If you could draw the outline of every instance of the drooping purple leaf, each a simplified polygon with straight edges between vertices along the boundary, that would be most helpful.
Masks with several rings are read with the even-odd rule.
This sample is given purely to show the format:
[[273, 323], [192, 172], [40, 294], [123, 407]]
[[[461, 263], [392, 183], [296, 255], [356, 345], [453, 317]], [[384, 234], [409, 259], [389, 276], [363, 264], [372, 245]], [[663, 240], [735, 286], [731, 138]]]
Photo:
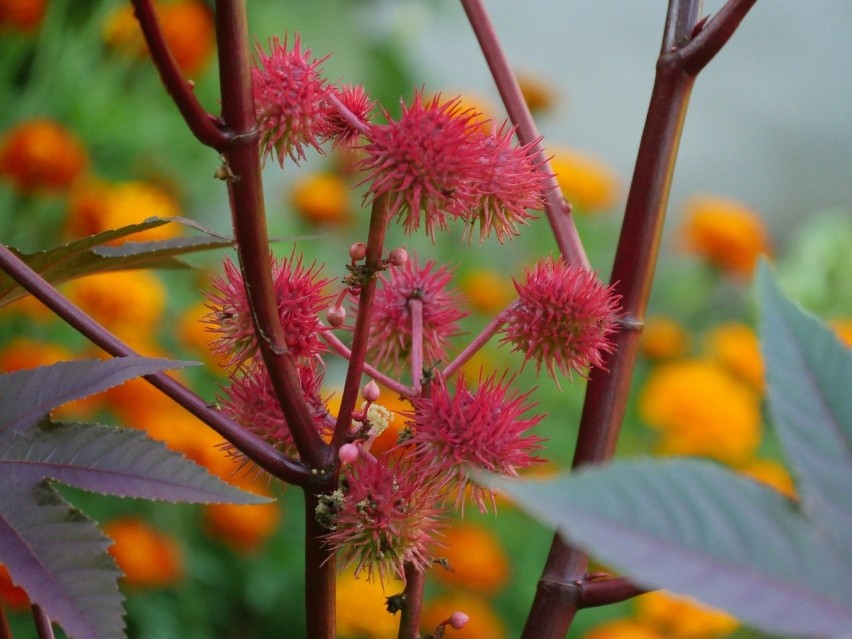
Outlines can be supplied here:
[[556, 526], [561, 534], [646, 587], [672, 589], [724, 610], [767, 632], [814, 636], [843, 636], [852, 626], [852, 582], [840, 556], [845, 550], [833, 545], [799, 511], [795, 504], [771, 489], [705, 461], [680, 459], [614, 463], [541, 482], [511, 482], [497, 479], [493, 484], [509, 495], [536, 518]]
[[[215, 234], [195, 222], [182, 218], [149, 218], [143, 222], [100, 233], [36, 253], [24, 253], [11, 247], [9, 248], [29, 266], [49, 282], [55, 285], [76, 278], [100, 272], [146, 268], [162, 268], [177, 269], [188, 268], [187, 264], [175, 257], [194, 252], [231, 246], [232, 240]], [[119, 246], [108, 246], [109, 242], [173, 222], [180, 222], [206, 232], [207, 237], [182, 237], [159, 241], [139, 243], [129, 242]], [[0, 307], [27, 295], [26, 291], [13, 279], [4, 272], [0, 271]]]
[[762, 309], [760, 326], [762, 350], [767, 372], [769, 408], [787, 457], [796, 471], [798, 490], [805, 510], [828, 528], [837, 543], [846, 548], [846, 564], [852, 576], [852, 401], [849, 394], [852, 381], [852, 351], [842, 345], [835, 335], [814, 318], [783, 296], [777, 282], [765, 264], [761, 263], [757, 278], [757, 287]]
[[36, 485], [47, 479], [55, 480], [70, 486], [110, 495], [158, 500], [203, 503], [225, 502], [245, 504], [267, 502], [266, 498], [244, 492], [211, 475], [202, 467], [149, 438], [144, 432], [93, 424], [55, 424], [46, 420], [33, 428], [0, 434], [0, 480], [3, 484]]
[[6, 485], [5, 481], [0, 494], [0, 563], [5, 564], [13, 581], [25, 589], [32, 601], [40, 605], [51, 619], [61, 625], [72, 639], [120, 639], [124, 637], [122, 597], [117, 587], [119, 573], [106, 550], [110, 542], [89, 519], [70, 507], [55, 491], [45, 484], [30, 486]]
[[52, 409], [64, 403], [104, 391], [129, 379], [169, 369], [182, 368], [196, 363], [141, 357], [121, 357], [107, 360], [84, 360], [61, 362], [51, 365], [0, 375], [0, 433], [8, 429], [18, 429], [35, 424]]

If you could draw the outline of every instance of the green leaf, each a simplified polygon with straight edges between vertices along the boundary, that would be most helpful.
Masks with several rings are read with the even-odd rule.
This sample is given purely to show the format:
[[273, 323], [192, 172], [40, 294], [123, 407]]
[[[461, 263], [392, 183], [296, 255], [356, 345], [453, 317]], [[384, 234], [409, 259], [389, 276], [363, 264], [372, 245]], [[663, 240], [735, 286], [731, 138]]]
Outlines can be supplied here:
[[144, 432], [92, 424], [57, 424], [47, 421], [23, 432], [8, 431], [0, 434], [0, 480], [5, 484], [37, 484], [46, 479], [56, 480], [67, 485], [104, 494], [158, 500], [204, 503], [225, 502], [245, 504], [269, 502], [267, 498], [244, 492], [211, 475], [202, 467], [165, 447], [162, 443], [150, 439]]
[[[101, 272], [147, 268], [188, 268], [185, 263], [174, 258], [189, 253], [231, 246], [232, 240], [213, 234], [194, 222], [181, 218], [150, 218], [143, 222], [100, 233], [40, 252], [28, 254], [9, 247], [15, 254], [50, 283], [56, 285], [72, 279]], [[159, 241], [138, 243], [128, 242], [118, 246], [102, 245], [142, 231], [161, 226], [171, 222], [182, 222], [206, 232], [210, 237], [182, 237]], [[5, 273], [0, 272], [0, 307], [27, 295], [27, 291]]]
[[852, 402], [849, 397], [852, 380], [852, 352], [815, 318], [784, 297], [776, 280], [765, 264], [761, 262], [757, 278], [757, 288], [762, 308], [760, 328], [763, 355], [767, 371], [769, 407], [787, 457], [796, 471], [798, 491], [806, 512], [826, 526], [838, 544], [847, 550], [845, 563], [852, 571]]
[[77, 639], [118, 639], [124, 637], [122, 597], [116, 585], [119, 573], [106, 550], [110, 542], [89, 519], [70, 507], [58, 494], [47, 485], [25, 486], [8, 486], [4, 483], [0, 496], [0, 563], [5, 564], [14, 582], [24, 588], [32, 601], [39, 604], [50, 618], [61, 625], [70, 637]]
[[519, 483], [502, 480], [493, 483], [535, 516], [558, 527], [560, 533], [645, 586], [673, 590], [725, 610], [763, 630], [782, 634], [840, 636], [852, 629], [852, 581], [839, 558], [839, 553], [801, 514], [793, 503], [773, 490], [705, 461], [680, 459], [660, 461], [622, 462], [563, 476], [552, 481]]
[[66, 362], [0, 375], [0, 433], [8, 429], [20, 429], [37, 423], [52, 409], [64, 403], [104, 391], [129, 379], [165, 370], [189, 366], [195, 363], [170, 360], [138, 357], [119, 357], [106, 360], [82, 360]]

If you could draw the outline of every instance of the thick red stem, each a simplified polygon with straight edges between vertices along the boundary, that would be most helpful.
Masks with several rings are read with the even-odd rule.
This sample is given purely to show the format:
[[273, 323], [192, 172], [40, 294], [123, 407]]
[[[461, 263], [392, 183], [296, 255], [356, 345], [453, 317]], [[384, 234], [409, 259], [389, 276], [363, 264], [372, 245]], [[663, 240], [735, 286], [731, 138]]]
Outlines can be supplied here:
[[404, 568], [405, 580], [404, 596], [405, 600], [401, 615], [400, 624], [398, 632], [398, 639], [419, 639], [423, 593], [425, 582], [425, 572], [419, 571], [411, 563], [406, 563]]

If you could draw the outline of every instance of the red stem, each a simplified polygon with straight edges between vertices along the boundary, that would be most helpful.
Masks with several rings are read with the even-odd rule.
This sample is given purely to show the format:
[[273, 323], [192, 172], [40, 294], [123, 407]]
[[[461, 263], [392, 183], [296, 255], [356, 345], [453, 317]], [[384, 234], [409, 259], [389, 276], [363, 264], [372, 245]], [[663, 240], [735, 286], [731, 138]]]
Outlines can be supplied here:
[[421, 618], [423, 592], [425, 583], [425, 572], [418, 571], [412, 564], [406, 563], [404, 567], [405, 583], [404, 594], [405, 602], [401, 612], [400, 624], [398, 632], [398, 639], [419, 639]]
[[423, 304], [421, 299], [409, 299], [408, 306], [411, 317], [412, 345], [411, 346], [411, 368], [412, 386], [416, 394], [419, 395], [422, 388], [423, 364]]
[[[211, 409], [200, 397], [164, 373], [157, 373], [144, 377], [147, 381], [216, 431], [254, 462], [272, 475], [290, 483], [303, 485], [312, 477], [303, 466], [231, 420], [219, 411]], [[76, 330], [112, 356], [119, 357], [140, 356], [134, 351], [66, 298], [4, 245], [0, 245], [0, 267], [25, 289]]]
[[641, 594], [645, 594], [649, 590], [640, 588], [627, 579], [616, 577], [611, 578], [587, 579], [580, 583], [579, 604], [581, 608], [597, 607], [625, 601]]
[[[413, 389], [393, 379], [365, 362], [362, 371], [389, 389], [404, 397], [409, 398], [415, 394]], [[344, 358], [351, 359], [351, 350], [330, 331], [324, 331], [321, 336], [324, 341], [335, 351]]]
[[351, 416], [357, 400], [366, 356], [373, 301], [375, 296], [377, 278], [379, 272], [388, 220], [387, 203], [387, 196], [379, 196], [374, 202], [372, 207], [365, 262], [365, 266], [369, 274], [361, 284], [361, 289], [348, 368], [341, 400], [337, 422], [331, 444], [332, 449], [336, 452], [343, 443], [351, 424]]
[[175, 103], [191, 131], [200, 142], [221, 152], [233, 137], [232, 131], [222, 129], [213, 116], [205, 111], [195, 96], [192, 83], [185, 79], [172, 54], [165, 40], [151, 0], [131, 0], [154, 62], [162, 81]]
[[[327, 532], [317, 521], [315, 514], [318, 501], [317, 494], [305, 490], [305, 602], [307, 633], [308, 639], [336, 639], [335, 597], [336, 567], [335, 555], [328, 545], [322, 542], [323, 535]], [[281, 636], [290, 636], [286, 632]]]
[[[651, 288], [680, 136], [695, 75], [686, 69], [679, 47], [688, 46], [689, 36], [698, 19], [700, 0], [670, 0], [666, 28], [648, 113], [640, 144], [611, 278], [616, 293], [621, 294], [624, 314], [621, 331], [615, 335], [616, 348], [605, 360], [605, 367], [591, 371], [572, 467], [601, 462], [612, 457], [622, 423], [637, 353], [638, 341]], [[567, 545], [559, 536], [555, 535], [523, 634], [523, 639], [558, 639], [564, 637], [577, 611], [583, 604], [578, 583], [582, 583], [588, 564], [588, 556], [579, 549]], [[728, 23], [738, 24], [742, 16], [728, 11], [724, 23], [715, 27], [724, 32]], [[709, 58], [721, 47], [717, 38], [709, 38], [706, 52], [716, 46]], [[727, 4], [747, 10], [744, 3], [733, 0]]]
[[505, 315], [511, 305], [496, 315], [483, 329], [445, 369], [441, 373], [443, 378], [447, 379], [454, 374], [478, 352], [499, 330], [505, 322]]
[[589, 270], [590, 264], [571, 215], [571, 207], [565, 199], [552, 170], [530, 110], [524, 99], [519, 85], [500, 44], [492, 23], [481, 0], [460, 0], [478, 41], [510, 119], [517, 128], [517, 136], [522, 145], [534, 144], [532, 151], [536, 163], [541, 165], [543, 171], [549, 175], [545, 203], [545, 210], [558, 247], [565, 260], [570, 263], [579, 263]]
[[223, 156], [234, 177], [227, 180], [236, 245], [247, 296], [250, 304], [261, 354], [301, 459], [324, 474], [333, 464], [333, 455], [316, 430], [309, 408], [305, 400], [294, 361], [288, 350], [278, 311], [271, 271], [269, 245], [261, 180], [261, 159], [252, 90], [245, 1], [239, 0], [216, 0], [216, 30], [218, 42], [222, 104], [224, 122], [236, 135], [223, 150]]
[[51, 621], [40, 605], [36, 604], [32, 604], [31, 607], [32, 612], [37, 634], [40, 639], [55, 639], [55, 637]]

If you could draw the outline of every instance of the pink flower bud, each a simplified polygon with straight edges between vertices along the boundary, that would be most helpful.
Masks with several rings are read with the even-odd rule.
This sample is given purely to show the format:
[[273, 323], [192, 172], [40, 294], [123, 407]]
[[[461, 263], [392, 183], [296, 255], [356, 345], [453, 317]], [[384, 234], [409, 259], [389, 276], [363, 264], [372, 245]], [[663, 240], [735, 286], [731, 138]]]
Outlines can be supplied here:
[[355, 444], [347, 443], [341, 446], [338, 452], [338, 456], [342, 464], [351, 464], [358, 458], [359, 454], [358, 448]]
[[460, 611], [456, 611], [450, 616], [449, 620], [449, 625], [453, 628], [457, 630], [461, 629], [466, 626], [470, 619], [468, 615]]
[[363, 387], [362, 392], [362, 397], [368, 402], [374, 402], [378, 400], [380, 396], [380, 390], [378, 386], [375, 381], [371, 380]]
[[357, 261], [365, 258], [366, 256], [367, 247], [365, 243], [361, 242], [356, 242], [351, 245], [349, 249], [349, 255], [353, 260]]
[[328, 309], [326, 317], [329, 324], [336, 329], [342, 326], [346, 318], [346, 310], [341, 306], [333, 306]]
[[402, 247], [398, 247], [390, 251], [387, 259], [389, 263], [395, 266], [400, 267], [406, 264], [408, 260], [408, 254], [406, 250]]

